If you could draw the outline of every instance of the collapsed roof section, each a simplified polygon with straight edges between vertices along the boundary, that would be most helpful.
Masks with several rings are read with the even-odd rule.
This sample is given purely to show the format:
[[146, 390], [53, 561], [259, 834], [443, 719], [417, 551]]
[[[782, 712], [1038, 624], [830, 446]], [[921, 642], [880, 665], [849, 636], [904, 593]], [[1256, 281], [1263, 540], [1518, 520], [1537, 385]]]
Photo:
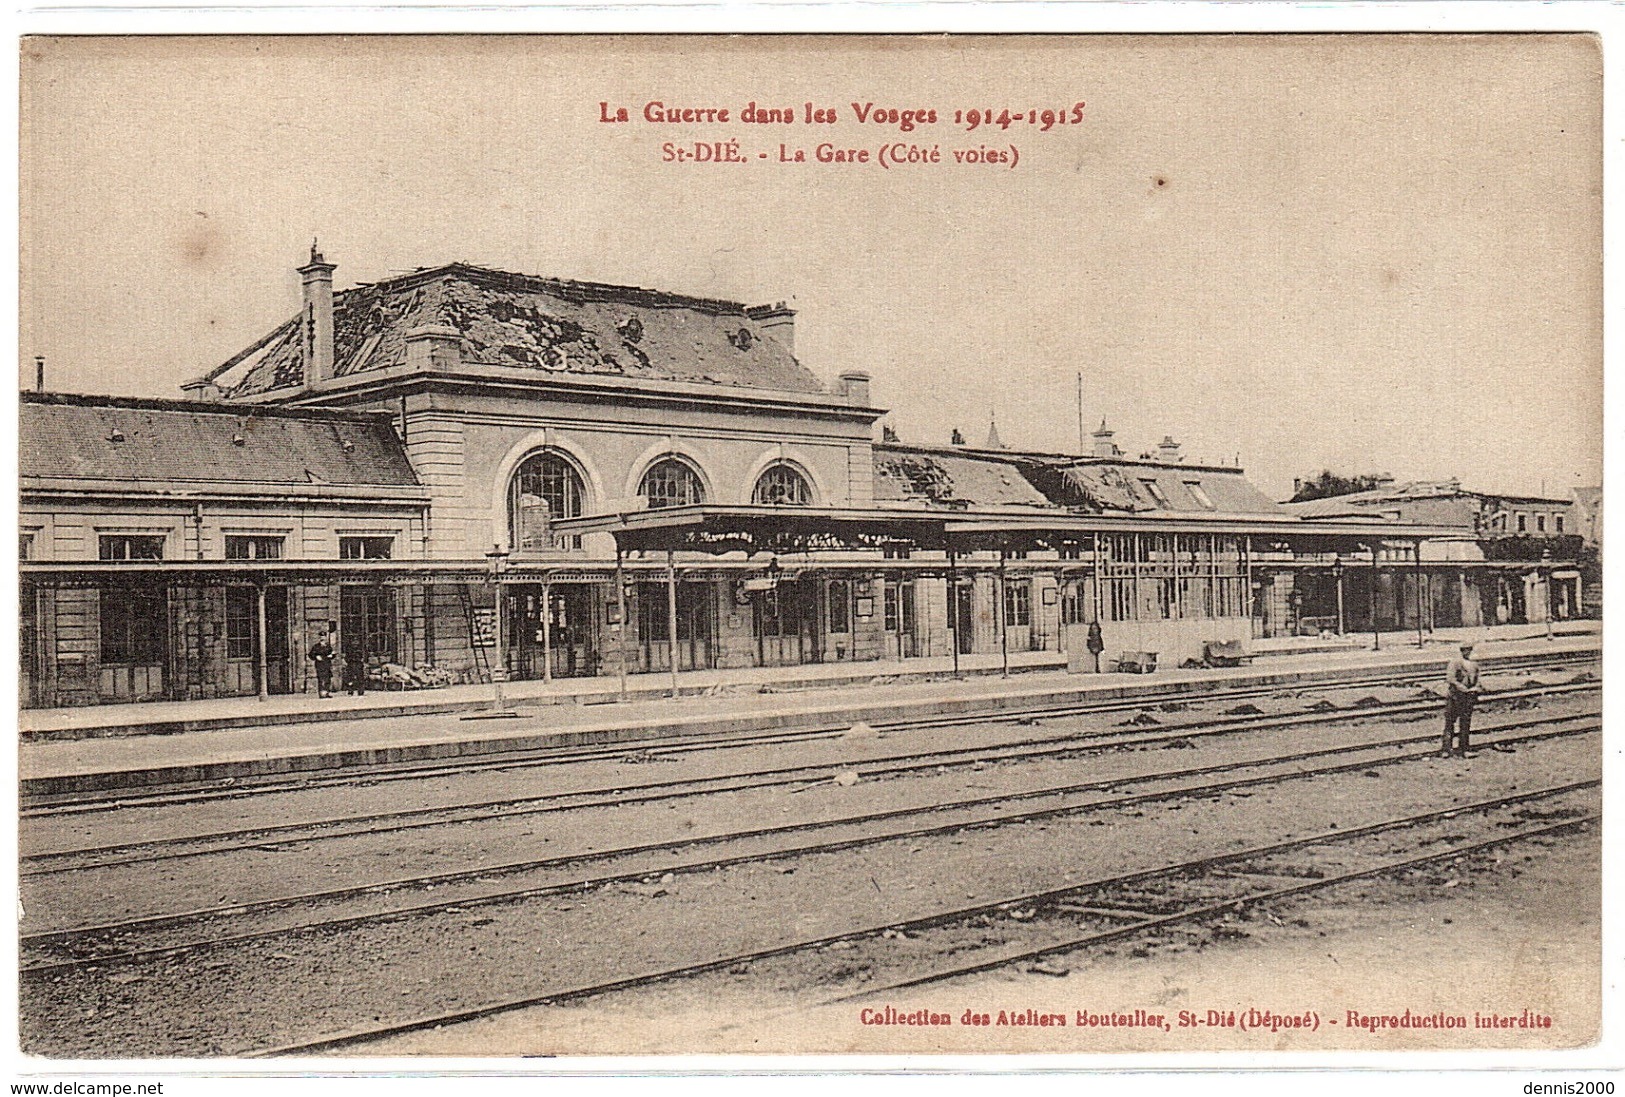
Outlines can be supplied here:
[[[758, 307], [637, 288], [527, 276], [456, 263], [338, 292], [332, 296], [332, 376], [345, 377], [405, 364], [409, 333], [425, 330], [442, 331], [460, 341], [462, 363], [565, 374], [613, 376], [637, 380], [692, 382], [813, 394], [825, 392], [817, 378], [794, 358], [791, 331], [793, 312], [781, 305]], [[239, 399], [304, 385], [310, 375], [307, 344], [296, 316], [208, 375], [227, 398]]]
[[875, 500], [880, 506], [916, 509], [1040, 508], [1086, 514], [1142, 514], [1148, 516], [1260, 515], [1280, 518], [1286, 513], [1246, 479], [1241, 469], [1155, 462], [1022, 453], [1007, 453], [884, 443], [874, 446]]

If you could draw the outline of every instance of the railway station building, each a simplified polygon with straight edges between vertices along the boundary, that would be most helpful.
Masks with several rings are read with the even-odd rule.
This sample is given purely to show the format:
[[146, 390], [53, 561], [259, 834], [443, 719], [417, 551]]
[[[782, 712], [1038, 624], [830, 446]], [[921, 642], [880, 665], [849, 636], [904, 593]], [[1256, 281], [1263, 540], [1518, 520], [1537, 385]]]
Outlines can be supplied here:
[[1473, 529], [1369, 508], [1305, 514], [1271, 501], [1235, 466], [1191, 463], [1170, 438], [1145, 458], [1126, 457], [1103, 422], [1087, 454], [881, 441], [867, 373], [851, 368], [824, 382], [796, 358], [792, 310], [449, 265], [333, 292], [334, 265], [312, 250], [298, 313], [168, 400], [22, 393], [21, 530], [23, 703], [38, 706], [315, 692], [309, 645], [325, 634], [366, 688], [921, 657], [1075, 649], [1098, 622], [1109, 662], [1125, 655], [1171, 664], [1202, 657], [1207, 645], [1302, 632], [1484, 623], [1486, 575], [1515, 572], [1530, 604], [1547, 606], [1566, 559], [1508, 563], [1487, 558]]

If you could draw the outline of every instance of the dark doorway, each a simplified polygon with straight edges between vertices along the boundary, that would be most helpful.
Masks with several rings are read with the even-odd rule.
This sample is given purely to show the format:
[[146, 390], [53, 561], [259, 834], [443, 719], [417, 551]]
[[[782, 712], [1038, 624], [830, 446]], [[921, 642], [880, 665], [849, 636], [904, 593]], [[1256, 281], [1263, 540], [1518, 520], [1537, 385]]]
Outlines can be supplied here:
[[975, 631], [974, 627], [975, 609], [974, 587], [969, 584], [960, 584], [955, 592], [955, 640], [960, 654], [971, 654], [975, 649]]
[[[710, 583], [678, 581], [676, 596], [677, 638], [677, 670], [705, 669], [715, 665], [713, 634], [713, 587]], [[637, 590], [638, 635], [643, 669], [650, 672], [670, 671], [673, 646], [670, 635], [670, 593], [667, 583], [639, 583]]]
[[541, 586], [524, 586], [505, 591], [507, 614], [505, 642], [509, 645], [510, 673], [519, 680], [539, 680], [544, 678], [544, 659], [551, 658], [551, 677], [576, 677], [596, 675], [599, 661], [594, 588], [584, 584], [550, 586], [544, 605], [544, 592]]
[[753, 623], [758, 646], [759, 666], [790, 666], [821, 661], [819, 607], [819, 583], [815, 581], [780, 581], [773, 589], [753, 592]]
[[916, 587], [912, 580], [888, 580], [884, 582], [883, 600], [884, 626], [888, 636], [893, 637], [896, 658], [909, 658], [918, 654], [919, 645], [917, 636]]
[[341, 588], [340, 609], [340, 651], [344, 666], [344, 683], [352, 689], [364, 684], [367, 670], [396, 661], [396, 617], [394, 592], [386, 588], [347, 586]]
[[[226, 631], [229, 691], [245, 695], [258, 692], [259, 656], [258, 595], [256, 587], [233, 587], [226, 588]], [[282, 694], [291, 692], [288, 620], [288, 589], [284, 586], [268, 586], [266, 590], [266, 655], [267, 693]]]
[[99, 655], [100, 671], [99, 694], [104, 701], [141, 701], [166, 698], [166, 669], [169, 662], [169, 621], [167, 592], [161, 587], [132, 582], [124, 585], [102, 589], [99, 593]]

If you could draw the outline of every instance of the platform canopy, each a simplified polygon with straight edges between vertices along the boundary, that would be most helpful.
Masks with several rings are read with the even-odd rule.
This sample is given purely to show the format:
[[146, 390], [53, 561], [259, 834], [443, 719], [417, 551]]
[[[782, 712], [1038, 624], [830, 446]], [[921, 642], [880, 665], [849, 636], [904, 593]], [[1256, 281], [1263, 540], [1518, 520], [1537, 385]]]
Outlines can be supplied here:
[[1098, 533], [1214, 534], [1310, 544], [1323, 549], [1463, 538], [1465, 531], [1452, 527], [1410, 525], [1381, 520], [1311, 521], [1289, 517], [1182, 514], [1090, 514], [1037, 510], [930, 510], [698, 504], [685, 506], [606, 513], [556, 520], [552, 530], [558, 535], [612, 534], [621, 550], [797, 553], [905, 546], [926, 551], [1020, 549], [1082, 543]]
[[620, 549], [631, 551], [700, 551], [720, 554], [737, 551], [788, 553], [843, 551], [899, 545], [924, 549], [946, 550], [944, 515], [934, 512], [768, 505], [697, 505], [591, 515], [553, 521], [553, 533], [563, 536], [603, 533], [613, 534]]
[[244, 585], [476, 583], [488, 582], [491, 566], [484, 560], [447, 561], [423, 560], [168, 560], [116, 561], [24, 561], [19, 566], [22, 580], [55, 587], [110, 588], [129, 584], [171, 582], [201, 586]]

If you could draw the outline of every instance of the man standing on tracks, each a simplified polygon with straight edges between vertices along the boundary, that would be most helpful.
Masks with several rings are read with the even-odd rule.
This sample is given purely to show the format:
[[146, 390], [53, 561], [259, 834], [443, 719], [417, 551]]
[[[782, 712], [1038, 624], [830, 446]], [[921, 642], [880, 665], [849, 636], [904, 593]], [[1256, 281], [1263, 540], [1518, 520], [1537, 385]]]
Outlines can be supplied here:
[[1478, 664], [1471, 658], [1474, 648], [1473, 643], [1463, 642], [1460, 646], [1460, 654], [1449, 661], [1446, 674], [1447, 692], [1442, 754], [1464, 756], [1469, 748], [1470, 729], [1472, 712], [1480, 690], [1480, 674]]

